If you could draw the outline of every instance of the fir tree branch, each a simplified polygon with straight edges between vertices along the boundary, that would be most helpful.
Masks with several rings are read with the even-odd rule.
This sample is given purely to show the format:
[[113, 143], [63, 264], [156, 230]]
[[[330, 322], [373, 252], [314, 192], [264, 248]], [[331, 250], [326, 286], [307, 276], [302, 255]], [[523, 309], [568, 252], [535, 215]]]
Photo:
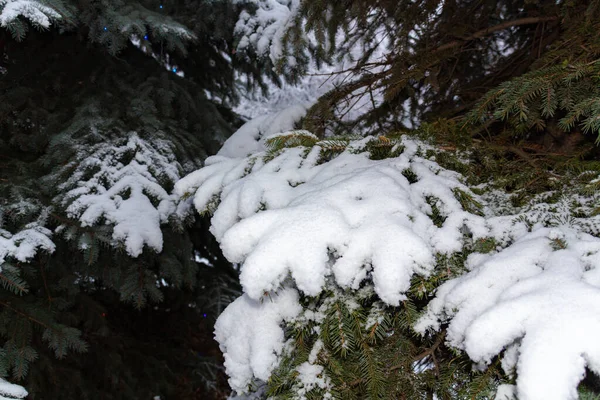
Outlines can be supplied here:
[[455, 48], [460, 46], [464, 43], [470, 41], [481, 38], [497, 31], [516, 26], [535, 24], [545, 22], [556, 21], [559, 17], [554, 16], [550, 17], [528, 17], [510, 21], [506, 21], [500, 24], [478, 31], [471, 35], [460, 40], [456, 40], [443, 45], [433, 50], [432, 53], [436, 53]]
[[0, 273], [0, 279], [4, 281], [6, 284], [15, 288], [22, 294], [23, 293], [27, 293], [28, 291], [27, 286], [26, 288], [25, 283], [21, 283], [21, 284], [10, 278], [4, 274]]
[[[444, 339], [446, 335], [446, 331], [443, 331], [437, 338], [433, 345], [429, 348], [416, 356], [413, 359], [414, 362], [418, 361], [428, 356], [433, 355], [433, 354], [443, 342]], [[404, 367], [406, 365], [402, 364], [401, 364], [390, 367], [389, 370], [390, 372]]]
[[4, 306], [12, 311], [17, 314], [43, 327], [48, 329], [55, 330], [55, 329], [43, 322], [38, 319], [15, 308], [10, 305], [10, 303], [0, 301], [0, 305]]
[[43, 263], [40, 263], [40, 268], [45, 290], [48, 300], [48, 307], [50, 310], [53, 300], [50, 293], [47, 282], [45, 270]]

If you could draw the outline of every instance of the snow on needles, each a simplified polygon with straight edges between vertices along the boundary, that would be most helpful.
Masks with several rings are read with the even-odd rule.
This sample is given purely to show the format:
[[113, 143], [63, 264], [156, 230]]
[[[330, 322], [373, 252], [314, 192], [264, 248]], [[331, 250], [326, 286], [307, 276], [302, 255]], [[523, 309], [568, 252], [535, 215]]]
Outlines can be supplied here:
[[277, 364], [278, 357], [284, 346], [284, 333], [280, 325], [285, 321], [291, 320], [302, 311], [298, 301], [298, 293], [291, 289], [286, 289], [264, 301], [259, 301], [252, 299], [245, 294], [229, 305], [216, 322], [215, 329], [215, 336], [224, 354], [226, 368], [230, 377], [229, 382], [232, 388], [240, 392], [244, 392], [255, 377], [266, 381]]
[[242, 11], [234, 31], [240, 38], [237, 48], [239, 50], [244, 50], [249, 47], [254, 48], [259, 56], [269, 55], [273, 63], [277, 62], [283, 54], [282, 41], [283, 36], [298, 8], [300, 4], [299, 0], [251, 0], [247, 2], [257, 6], [256, 12], [252, 15], [246, 11]]
[[55, 250], [55, 245], [50, 238], [51, 236], [51, 231], [33, 222], [14, 235], [9, 232], [0, 228], [0, 272], [1, 266], [8, 258], [13, 258], [21, 262], [25, 262], [34, 257], [38, 250], [44, 250], [51, 253]]
[[[434, 163], [417, 156], [418, 145], [405, 138], [400, 145], [405, 149], [398, 157], [376, 161], [359, 151], [369, 140], [353, 142], [346, 151], [328, 162], [320, 162], [325, 149], [318, 144], [311, 149], [300, 147], [285, 149], [267, 163], [264, 159], [267, 154], [264, 150], [243, 158], [231, 158], [220, 155], [207, 159], [205, 168], [189, 175], [177, 183], [175, 190], [178, 195], [192, 199], [197, 209], [203, 211], [219, 198], [212, 221], [212, 232], [220, 242], [225, 255], [231, 262], [242, 263], [240, 279], [248, 300], [260, 301], [266, 292], [275, 292], [285, 285], [290, 275], [296, 287], [305, 294], [315, 296], [323, 290], [327, 279], [332, 276], [340, 286], [357, 289], [364, 280], [372, 276], [376, 293], [387, 303], [397, 306], [404, 298], [414, 272], [425, 276], [433, 269], [435, 252], [459, 251], [463, 245], [458, 228], [467, 225], [474, 234], [485, 232], [483, 218], [464, 212], [453, 191], [457, 188], [467, 190], [454, 173], [443, 170]], [[256, 126], [251, 122], [242, 127], [223, 148], [237, 148], [251, 137], [256, 141]], [[428, 201], [434, 196], [437, 200], [437, 207], [448, 217], [444, 226], [436, 227], [428, 215], [433, 211]], [[242, 391], [249, 382], [248, 374], [238, 375], [239, 368], [227, 368], [233, 387]], [[241, 314], [228, 323], [233, 314], [226, 312], [220, 318], [216, 330], [218, 339], [225, 335], [221, 330], [240, 323]], [[219, 340], [228, 358], [238, 358], [236, 347]], [[248, 333], [236, 328], [232, 333], [241, 343], [248, 340]], [[402, 173], [409, 169], [419, 178], [412, 185]]]
[[[497, 246], [488, 253], [471, 253], [467, 259], [465, 273], [442, 284], [414, 329], [424, 335], [430, 330], [447, 329], [447, 344], [465, 351], [473, 361], [484, 365], [499, 355], [508, 374], [516, 374], [516, 387], [503, 385], [498, 393], [508, 398], [514, 393], [522, 400], [560, 400], [577, 398], [577, 387], [587, 368], [600, 375], [600, 344], [596, 338], [600, 329], [600, 239], [590, 234], [598, 216], [581, 221], [568, 215], [568, 207], [545, 205], [542, 200], [529, 209], [506, 216], [506, 207], [495, 210], [492, 198], [474, 196], [461, 182], [460, 176], [421, 156], [426, 145], [404, 137], [394, 146], [393, 157], [377, 160], [369, 158], [368, 144], [381, 139], [372, 137], [345, 143], [345, 149], [332, 156], [329, 147], [339, 145], [334, 139], [322, 141], [304, 130], [273, 134], [276, 128], [292, 128], [271, 115], [244, 125], [225, 145], [220, 154], [207, 160], [206, 166], [177, 182], [175, 192], [199, 211], [212, 211], [212, 232], [220, 242], [226, 258], [241, 265], [241, 281], [245, 294], [220, 315], [215, 332], [224, 354], [232, 388], [242, 394], [255, 379], [266, 380], [277, 363], [285, 342], [281, 325], [299, 317], [298, 292], [315, 297], [330, 284], [353, 290], [369, 279], [380, 299], [393, 306], [404, 300], [413, 274], [427, 276], [435, 267], [435, 256], [462, 251], [466, 240], [492, 240]], [[480, 203], [485, 216], [471, 214], [462, 207], [458, 193], [467, 193]], [[326, 384], [311, 379], [319, 373], [310, 362], [297, 372], [306, 375], [308, 384]], [[293, 138], [295, 145], [276, 149], [273, 144]], [[434, 223], [432, 214], [442, 214], [442, 222]]]
[[156, 139], [151, 143], [142, 139], [132, 132], [123, 142], [97, 144], [90, 149], [81, 146], [76, 160], [66, 166], [66, 170], [75, 166], [75, 170], [71, 175], [58, 189], [63, 192], [61, 202], [67, 206], [66, 211], [69, 217], [78, 219], [82, 226], [91, 226], [101, 221], [113, 225], [112, 239], [118, 243], [123, 243], [128, 254], [133, 257], [140, 256], [145, 244], [158, 252], [162, 251], [163, 241], [161, 227], [175, 211], [175, 203], [163, 186], [176, 181], [179, 177], [179, 166], [167, 142]]
[[[465, 350], [473, 361], [489, 363], [491, 359], [510, 346], [516, 346], [517, 392], [519, 400], [560, 400], [577, 398], [577, 385], [584, 375], [586, 366], [600, 375], [600, 342], [596, 339], [600, 328], [600, 239], [567, 227], [534, 229], [507, 248], [489, 257], [472, 256], [470, 260], [472, 271], [439, 287], [436, 299], [430, 303], [428, 313], [416, 326], [417, 330], [438, 326], [440, 321], [449, 321], [448, 338], [450, 344]], [[504, 363], [507, 370], [515, 366]]]
[[6, 27], [12, 22], [20, 16], [22, 16], [30, 21], [35, 25], [40, 27], [47, 28], [50, 26], [52, 20], [60, 19], [61, 15], [54, 9], [37, 0], [0, 0], [0, 26]]
[[7, 400], [22, 399], [27, 397], [28, 393], [23, 387], [13, 384], [12, 384], [1, 378], [0, 379], [0, 400]]

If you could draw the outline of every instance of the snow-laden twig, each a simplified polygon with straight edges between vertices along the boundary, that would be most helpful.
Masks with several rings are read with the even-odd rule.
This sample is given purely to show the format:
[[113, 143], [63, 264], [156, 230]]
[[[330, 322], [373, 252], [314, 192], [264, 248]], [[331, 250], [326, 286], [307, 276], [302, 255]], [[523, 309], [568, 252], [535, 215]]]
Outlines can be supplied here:
[[[520, 400], [574, 399], [586, 367], [600, 375], [600, 347], [596, 338], [600, 330], [600, 239], [588, 233], [596, 231], [599, 217], [575, 218], [569, 199], [550, 205], [539, 196], [531, 206], [507, 215], [506, 198], [500, 200], [497, 193], [480, 197], [471, 194], [458, 173], [446, 170], [423, 156], [428, 146], [403, 136], [385, 159], [373, 159], [369, 149], [390, 143], [389, 139], [372, 137], [353, 141], [320, 140], [304, 131], [285, 132], [267, 137], [256, 134], [268, 129], [261, 124], [274, 118], [254, 121], [241, 128], [224, 147], [223, 153], [207, 160], [206, 167], [184, 178], [176, 186], [176, 193], [194, 204], [199, 211], [212, 211], [212, 230], [229, 261], [241, 264], [241, 281], [245, 294], [239, 304], [223, 313], [217, 325], [217, 337], [228, 362], [227, 369], [233, 389], [242, 393], [254, 379], [266, 380], [278, 361], [283, 343], [258, 345], [266, 336], [283, 334], [280, 324], [294, 319], [294, 313], [283, 317], [284, 308], [274, 313], [271, 297], [296, 289], [306, 296], [318, 296], [330, 285], [357, 291], [366, 281], [383, 301], [392, 306], [405, 299], [413, 276], [427, 277], [436, 267], [436, 257], [464, 251], [466, 244], [482, 239], [496, 244], [486, 254], [470, 251], [463, 276], [452, 277], [438, 288], [436, 295], [414, 327], [419, 333], [447, 328], [446, 344], [465, 351], [472, 360], [484, 365], [499, 355], [508, 374], [516, 372], [516, 392]], [[276, 315], [264, 330], [239, 329], [239, 324], [253, 325], [262, 314]], [[479, 212], [464, 204], [465, 196], [479, 203]], [[597, 203], [578, 197], [579, 208], [592, 207]], [[256, 365], [256, 358], [268, 356], [268, 367]], [[293, 143], [292, 148], [273, 148], [273, 143]], [[513, 388], [503, 386], [501, 395], [512, 396]], [[291, 301], [287, 306], [294, 310], [301, 306]], [[240, 311], [240, 304], [248, 304], [246, 313]]]
[[28, 396], [28, 392], [21, 386], [10, 383], [0, 377], [0, 400], [8, 400], [23, 399]]
[[45, 28], [49, 28], [53, 20], [61, 19], [61, 14], [55, 9], [37, 0], [0, 0], [0, 27], [6, 27], [15, 20], [22, 16], [36, 26]]
[[161, 227], [175, 211], [175, 204], [171, 195], [165, 190], [165, 186], [174, 183], [179, 177], [180, 166], [175, 160], [172, 150], [166, 142], [156, 139], [151, 143], [133, 133], [123, 141], [102, 143], [89, 148], [80, 144], [76, 159], [64, 168], [68, 170], [74, 168], [74, 173], [58, 187], [61, 192], [60, 199], [70, 217], [79, 220], [82, 226], [92, 226], [100, 222], [113, 225], [112, 239], [117, 243], [123, 243], [128, 254], [133, 257], [139, 256], [145, 244], [159, 253], [162, 249], [163, 243]]
[[13, 258], [22, 262], [26, 262], [35, 256], [40, 249], [52, 253], [55, 249], [55, 245], [50, 238], [52, 234], [50, 230], [35, 223], [27, 225], [21, 230], [14, 234], [0, 228], [0, 272], [2, 271], [1, 266], [8, 258]]

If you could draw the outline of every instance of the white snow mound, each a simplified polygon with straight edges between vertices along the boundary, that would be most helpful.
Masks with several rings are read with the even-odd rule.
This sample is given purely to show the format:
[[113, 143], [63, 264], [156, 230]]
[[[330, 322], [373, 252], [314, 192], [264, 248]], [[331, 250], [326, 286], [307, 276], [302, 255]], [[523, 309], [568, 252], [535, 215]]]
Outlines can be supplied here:
[[469, 273], [449, 281], [440, 287], [435, 300], [430, 303], [428, 313], [417, 323], [416, 328], [423, 332], [428, 328], [438, 328], [441, 321], [449, 321], [448, 340], [450, 345], [465, 350], [473, 361], [486, 363], [509, 347], [514, 361], [507, 364], [516, 363], [518, 398], [524, 400], [563, 400], [578, 399], [577, 386], [584, 375], [586, 366], [600, 375], [600, 342], [596, 339], [600, 328], [600, 239], [565, 226], [554, 228], [538, 228], [527, 234], [505, 249], [475, 264]]
[[280, 325], [285, 321], [290, 321], [301, 312], [301, 307], [298, 301], [298, 293], [291, 289], [287, 289], [262, 301], [254, 300], [244, 295], [230, 304], [218, 319], [215, 325], [215, 338], [219, 343], [225, 359], [225, 366], [228, 372], [230, 385], [232, 389], [241, 393], [245, 392], [249, 384], [256, 378], [266, 381], [277, 364], [278, 358], [284, 346], [284, 333]]

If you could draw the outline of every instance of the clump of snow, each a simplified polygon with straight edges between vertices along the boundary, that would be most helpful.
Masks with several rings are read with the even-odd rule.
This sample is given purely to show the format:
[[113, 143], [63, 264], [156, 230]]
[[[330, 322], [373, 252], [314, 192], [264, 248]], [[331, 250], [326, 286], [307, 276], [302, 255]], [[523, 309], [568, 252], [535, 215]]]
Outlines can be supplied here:
[[56, 10], [40, 1], [36, 0], [0, 0], [0, 26], [6, 27], [16, 19], [21, 16], [31, 21], [34, 25], [45, 28], [48, 28], [53, 20], [61, 19], [60, 13]]
[[[297, 382], [295, 385], [294, 392], [300, 400], [305, 400], [307, 394], [316, 388], [326, 390], [331, 388], [331, 384], [330, 380], [326, 375], [323, 366], [316, 364], [318, 355], [324, 345], [320, 339], [316, 341], [316, 342], [310, 352], [308, 361], [301, 364], [296, 368], [298, 374], [297, 378]], [[330, 392], [326, 391], [322, 398], [325, 399], [329, 399], [333, 398]]]
[[600, 239], [566, 226], [553, 228], [540, 227], [525, 235], [506, 248], [488, 257], [473, 256], [468, 261], [471, 271], [442, 285], [438, 290], [437, 297], [429, 304], [428, 313], [416, 324], [416, 329], [422, 331], [428, 328], [439, 328], [440, 322], [449, 321], [447, 340], [450, 345], [465, 350], [473, 361], [488, 363], [505, 349], [510, 348], [508, 368], [516, 363], [518, 398], [526, 400], [549, 399], [577, 399], [577, 384], [584, 376], [586, 366], [600, 375], [600, 345], [597, 340], [597, 334], [600, 330]]
[[50, 230], [34, 223], [26, 226], [16, 234], [12, 234], [4, 229], [0, 229], [0, 266], [9, 258], [14, 258], [19, 261], [26, 262], [35, 256], [40, 249], [52, 253], [55, 249], [55, 245], [50, 238], [52, 234]]
[[292, 289], [286, 289], [261, 300], [255, 300], [243, 295], [228, 306], [218, 319], [215, 325], [215, 338], [219, 343], [225, 359], [225, 366], [229, 375], [229, 382], [232, 389], [241, 393], [245, 392], [249, 384], [256, 378], [266, 381], [277, 364], [278, 358], [284, 347], [284, 333], [280, 325], [286, 321], [290, 321], [301, 312], [301, 307], [298, 301], [298, 293]]
[[[278, 361], [283, 344], [282, 324], [295, 318], [320, 320], [318, 313], [301, 312], [296, 299], [288, 305], [294, 312], [284, 316], [277, 296], [272, 302], [267, 297], [290, 291], [316, 297], [327, 287], [358, 290], [367, 280], [381, 300], [390, 305], [398, 305], [405, 298], [414, 274], [426, 277], [435, 269], [436, 256], [464, 251], [466, 241], [490, 240], [497, 245], [487, 253], [471, 253], [465, 262], [466, 272], [443, 283], [413, 329], [423, 334], [444, 327], [448, 345], [465, 351], [472, 360], [483, 366], [499, 355], [506, 373], [516, 376], [516, 386], [501, 385], [497, 395], [528, 400], [574, 399], [586, 367], [600, 375], [600, 343], [595, 339], [600, 329], [600, 239], [588, 233], [598, 231], [599, 217], [573, 218], [571, 201], [562, 200], [549, 206], [539, 197], [531, 206], [513, 210], [498, 192], [481, 197], [471, 194], [459, 175], [421, 156], [427, 146], [404, 136], [395, 146], [394, 157], [373, 161], [366, 148], [379, 138], [369, 137], [351, 142], [335, 157], [327, 150], [335, 141], [314, 139], [308, 147], [298, 145], [277, 151], [267, 146], [278, 139], [274, 131], [281, 127], [280, 137], [306, 136], [304, 131], [284, 132], [290, 127], [273, 116], [249, 123], [231, 138], [219, 155], [207, 159], [206, 166], [177, 182], [175, 192], [200, 211], [213, 212], [211, 231], [220, 242], [225, 256], [233, 263], [240, 263], [240, 278], [245, 294], [218, 319], [217, 340], [221, 343], [233, 389], [242, 392], [257, 379], [265, 382]], [[310, 360], [298, 367], [298, 390], [325, 389], [329, 383], [313, 353]], [[483, 204], [477, 216], [463, 208], [456, 191], [462, 191]], [[579, 208], [595, 207], [597, 200], [578, 198]], [[255, 347], [258, 341], [272, 342], [275, 334], [277, 347]], [[379, 317], [376, 313], [368, 318], [367, 324], [373, 324]], [[257, 322], [263, 315], [269, 322]], [[252, 327], [266, 325], [265, 331]]]
[[292, 130], [297, 122], [306, 115], [307, 107], [303, 105], [293, 105], [281, 111], [258, 117], [246, 123], [231, 136], [224, 144], [217, 154], [219, 156], [231, 158], [243, 158], [266, 149], [265, 144], [265, 140], [275, 134]]
[[513, 385], [503, 384], [498, 387], [495, 398], [495, 400], [515, 400], [516, 398], [516, 393], [515, 386]]
[[[370, 276], [381, 299], [394, 306], [404, 299], [413, 273], [426, 275], [433, 269], [435, 252], [459, 251], [462, 247], [460, 228], [466, 225], [476, 235], [487, 232], [481, 218], [463, 211], [452, 190], [456, 188], [467, 190], [454, 175], [417, 155], [418, 145], [406, 138], [401, 144], [406, 148], [400, 157], [377, 161], [369, 159], [366, 153], [357, 154], [351, 148], [327, 163], [318, 163], [324, 149], [318, 145], [309, 151], [301, 147], [287, 149], [266, 164], [261, 153], [242, 159], [232, 159], [220, 156], [207, 159], [207, 167], [181, 180], [176, 186], [176, 192], [181, 195], [195, 191], [194, 203], [199, 211], [204, 210], [217, 195], [221, 198], [213, 216], [211, 231], [220, 242], [225, 255], [231, 262], [242, 263], [240, 279], [245, 291], [251, 298], [258, 299], [266, 292], [275, 290], [290, 274], [299, 289], [309, 296], [320, 294], [328, 276], [333, 275], [340, 286], [355, 289]], [[429, 216], [431, 209], [427, 199], [432, 196], [438, 199], [440, 210], [448, 217], [441, 227], [435, 226]], [[412, 185], [401, 172], [410, 168], [420, 179]], [[358, 146], [367, 143], [363, 141], [353, 145]]]
[[[233, 32], [240, 37], [237, 48], [240, 52], [252, 46], [259, 56], [269, 55], [274, 64], [283, 56], [282, 39], [291, 22], [297, 11], [300, 4], [300, 0], [251, 0], [243, 2], [252, 4], [256, 7], [256, 12], [251, 14], [243, 10]], [[237, 0], [237, 4], [243, 1]]]
[[[323, 366], [313, 364], [309, 362], [305, 362], [297, 367], [298, 376], [297, 378], [300, 384], [300, 385], [295, 391], [296, 395], [298, 395], [300, 399], [305, 399], [305, 395], [316, 388], [327, 389], [330, 385], [329, 380], [324, 375], [324, 370]], [[329, 393], [326, 393], [330, 396], [325, 396], [322, 398], [333, 398]]]
[[180, 167], [167, 144], [162, 140], [145, 141], [132, 132], [124, 142], [111, 142], [103, 143], [87, 148], [79, 146], [77, 158], [65, 168], [75, 168], [71, 175], [58, 189], [63, 192], [61, 201], [70, 217], [79, 220], [82, 226], [91, 226], [101, 222], [113, 225], [112, 237], [116, 243], [123, 243], [128, 254], [133, 257], [139, 256], [145, 244], [158, 252], [162, 251], [163, 241], [161, 224], [166, 223], [175, 210], [174, 200], [165, 189], [164, 185], [178, 181]]
[[28, 396], [28, 392], [22, 387], [8, 382], [0, 377], [0, 400], [6, 400], [23, 399]]

